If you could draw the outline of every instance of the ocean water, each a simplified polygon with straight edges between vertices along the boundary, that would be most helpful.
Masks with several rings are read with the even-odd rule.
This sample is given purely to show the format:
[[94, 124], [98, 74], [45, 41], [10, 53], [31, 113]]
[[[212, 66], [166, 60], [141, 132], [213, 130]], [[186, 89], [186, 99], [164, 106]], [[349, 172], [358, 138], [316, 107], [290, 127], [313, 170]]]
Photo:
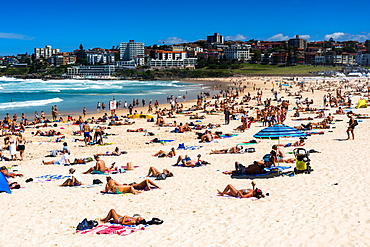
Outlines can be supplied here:
[[168, 95], [180, 98], [178, 102], [182, 102], [182, 96], [187, 94], [187, 99], [195, 98], [203, 84], [192, 84], [179, 81], [155, 81], [111, 80], [55, 80], [21, 79], [0, 77], [0, 116], [1, 120], [8, 112], [12, 117], [15, 112], [20, 117], [21, 113], [25, 113], [26, 117], [33, 120], [33, 115], [36, 110], [39, 114], [43, 110], [47, 116], [51, 116], [51, 106], [58, 105], [59, 115], [65, 115], [68, 113], [81, 114], [83, 107], [87, 107], [87, 112], [96, 112], [96, 108], [97, 102], [105, 102], [107, 112], [109, 101], [115, 97], [116, 101], [132, 103], [133, 99], [139, 99], [140, 107], [142, 98], [146, 100], [146, 107], [151, 99], [153, 101], [158, 100], [159, 103], [165, 103]]

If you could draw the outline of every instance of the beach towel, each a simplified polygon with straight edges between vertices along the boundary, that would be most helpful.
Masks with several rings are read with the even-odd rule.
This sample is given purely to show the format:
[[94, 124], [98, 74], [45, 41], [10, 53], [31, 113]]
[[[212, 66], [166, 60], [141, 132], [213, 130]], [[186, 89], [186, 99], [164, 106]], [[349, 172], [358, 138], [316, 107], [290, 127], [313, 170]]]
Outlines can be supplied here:
[[121, 236], [125, 236], [135, 232], [145, 230], [145, 225], [132, 226], [128, 226], [116, 224], [103, 224], [105, 225], [100, 225], [94, 228], [86, 230], [78, 231], [79, 230], [75, 231], [81, 234], [116, 234]]
[[64, 179], [70, 178], [72, 176], [56, 175], [45, 175], [41, 176], [35, 178], [38, 179], [34, 182], [46, 182], [59, 180]]
[[221, 139], [234, 137], [239, 135], [237, 134], [222, 134], [224, 135], [220, 135], [220, 137]]
[[179, 150], [194, 150], [202, 148], [204, 146], [182, 146], [178, 145], [180, 146], [176, 149]]
[[178, 167], [183, 167], [192, 168], [204, 166], [206, 165], [198, 164], [194, 166], [186, 166], [182, 164], [177, 164], [179, 165], [173, 165], [171, 166]]

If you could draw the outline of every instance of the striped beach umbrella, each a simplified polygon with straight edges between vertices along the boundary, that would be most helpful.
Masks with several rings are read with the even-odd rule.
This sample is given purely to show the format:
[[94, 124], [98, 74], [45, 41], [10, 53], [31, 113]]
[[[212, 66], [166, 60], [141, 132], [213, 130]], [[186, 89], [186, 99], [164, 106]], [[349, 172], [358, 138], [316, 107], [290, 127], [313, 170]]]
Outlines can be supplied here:
[[295, 128], [280, 124], [276, 124], [276, 125], [269, 127], [263, 129], [254, 135], [255, 138], [266, 139], [278, 139], [281, 137], [305, 137], [308, 135], [307, 134], [299, 130], [295, 129]]

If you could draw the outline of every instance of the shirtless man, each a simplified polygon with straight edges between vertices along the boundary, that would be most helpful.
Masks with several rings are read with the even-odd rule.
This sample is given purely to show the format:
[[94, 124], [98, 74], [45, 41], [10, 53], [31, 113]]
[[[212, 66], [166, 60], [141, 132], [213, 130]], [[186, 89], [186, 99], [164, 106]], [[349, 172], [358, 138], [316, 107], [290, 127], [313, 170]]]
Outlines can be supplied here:
[[84, 137], [85, 145], [87, 145], [91, 140], [91, 138], [90, 133], [91, 129], [87, 121], [85, 121], [85, 124], [83, 126]]
[[200, 155], [198, 155], [198, 160], [199, 161], [191, 160], [191, 158], [187, 155], [185, 155], [184, 159], [183, 156], [179, 155], [177, 162], [176, 162], [175, 166], [179, 164], [181, 162], [183, 166], [197, 166], [195, 165], [199, 164], [200, 160], [199, 159], [200, 159]]
[[107, 169], [105, 163], [99, 156], [95, 155], [94, 158], [96, 160], [96, 164], [95, 166], [90, 168], [85, 172], [82, 174], [104, 174]]

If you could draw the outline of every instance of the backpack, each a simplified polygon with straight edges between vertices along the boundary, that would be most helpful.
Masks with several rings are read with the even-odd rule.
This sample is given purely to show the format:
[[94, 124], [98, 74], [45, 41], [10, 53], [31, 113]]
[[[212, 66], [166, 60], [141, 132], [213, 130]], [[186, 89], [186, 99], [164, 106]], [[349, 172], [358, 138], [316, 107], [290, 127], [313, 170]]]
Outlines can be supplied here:
[[91, 229], [97, 226], [98, 226], [98, 222], [97, 221], [89, 220], [87, 220], [86, 218], [81, 222], [79, 223], [76, 229], [77, 230], [84, 230]]
[[358, 121], [356, 120], [354, 120], [353, 126], [357, 126], [358, 125]]

